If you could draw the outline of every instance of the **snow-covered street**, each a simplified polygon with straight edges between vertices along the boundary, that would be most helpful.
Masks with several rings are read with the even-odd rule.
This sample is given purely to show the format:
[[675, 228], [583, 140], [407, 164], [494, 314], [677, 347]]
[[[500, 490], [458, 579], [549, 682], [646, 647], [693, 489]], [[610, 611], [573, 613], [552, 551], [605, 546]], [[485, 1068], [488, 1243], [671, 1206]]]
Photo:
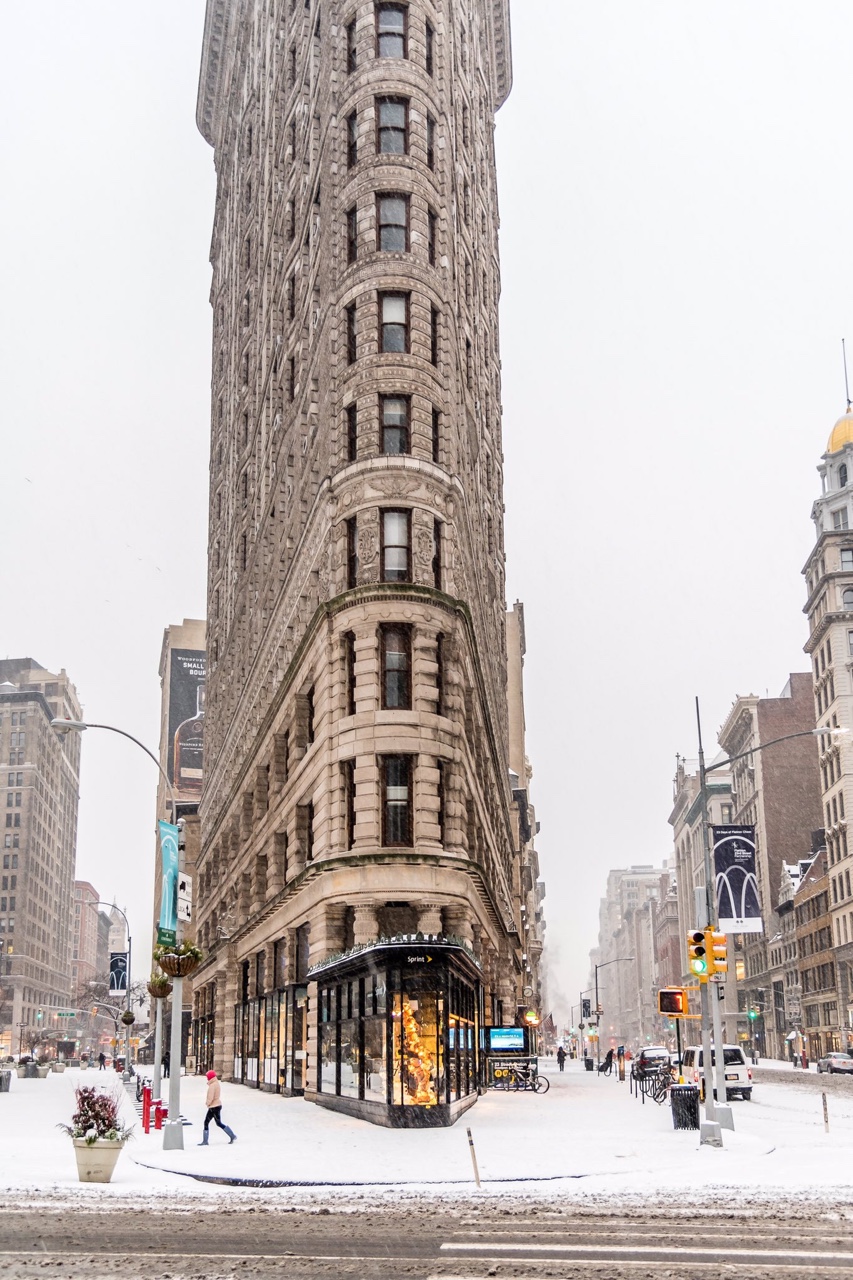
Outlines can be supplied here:
[[[853, 1135], [853, 1081], [835, 1081], [829, 1100], [830, 1132], [825, 1134], [820, 1091], [794, 1087], [785, 1080], [756, 1083], [752, 1103], [734, 1102], [736, 1133], [725, 1132], [723, 1151], [699, 1147], [697, 1132], [673, 1131], [670, 1109], [630, 1096], [628, 1083], [587, 1073], [571, 1061], [563, 1075], [549, 1062], [550, 1092], [544, 1095], [489, 1093], [452, 1129], [398, 1131], [373, 1126], [295, 1099], [287, 1099], [223, 1083], [223, 1118], [239, 1135], [233, 1146], [213, 1127], [210, 1147], [199, 1147], [205, 1083], [200, 1076], [182, 1080], [182, 1111], [193, 1123], [184, 1129], [185, 1151], [163, 1152], [161, 1133], [137, 1134], [122, 1155], [110, 1186], [79, 1186], [71, 1142], [55, 1127], [71, 1115], [75, 1083], [120, 1086], [111, 1075], [71, 1071], [35, 1081], [13, 1079], [11, 1093], [0, 1095], [1, 1185], [8, 1202], [35, 1195], [73, 1193], [76, 1201], [138, 1195], [188, 1199], [227, 1195], [276, 1195], [274, 1189], [249, 1188], [252, 1183], [288, 1184], [341, 1200], [358, 1187], [372, 1187], [379, 1196], [486, 1194], [571, 1198], [655, 1198], [675, 1190], [682, 1200], [708, 1184], [749, 1191], [749, 1199], [811, 1199], [848, 1204], [853, 1186], [847, 1155]], [[466, 1132], [471, 1127], [484, 1190], [476, 1192]], [[220, 1185], [228, 1179], [245, 1180], [246, 1190]]]

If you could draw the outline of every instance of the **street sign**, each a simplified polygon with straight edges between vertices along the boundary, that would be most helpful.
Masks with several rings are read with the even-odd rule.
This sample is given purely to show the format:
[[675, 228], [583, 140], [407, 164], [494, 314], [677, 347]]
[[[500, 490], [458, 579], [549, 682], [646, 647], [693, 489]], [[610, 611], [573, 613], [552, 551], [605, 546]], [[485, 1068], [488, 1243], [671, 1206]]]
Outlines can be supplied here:
[[174, 946], [176, 943], [176, 934], [175, 930], [163, 928], [158, 926], [157, 933], [157, 941], [158, 945], [167, 946]]
[[57, 1010], [56, 1013], [56, 1017], [61, 1018], [74, 1018], [77, 1016], [77, 1012], [74, 1010], [67, 1011], [63, 1010]]
[[180, 874], [178, 878], [177, 895], [177, 917], [179, 921], [191, 922], [192, 916], [192, 878], [185, 874]]

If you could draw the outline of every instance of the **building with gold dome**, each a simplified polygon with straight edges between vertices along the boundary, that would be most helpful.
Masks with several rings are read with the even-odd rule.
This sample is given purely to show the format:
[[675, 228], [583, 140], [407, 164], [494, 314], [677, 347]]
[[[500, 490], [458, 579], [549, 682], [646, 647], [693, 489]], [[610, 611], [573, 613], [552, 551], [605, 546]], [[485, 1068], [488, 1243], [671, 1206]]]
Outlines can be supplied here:
[[[809, 639], [804, 649], [811, 657], [817, 727], [853, 727], [853, 412], [850, 405], [834, 425], [818, 469], [822, 492], [811, 508], [817, 538], [804, 570], [808, 595], [805, 610], [809, 620]], [[846, 812], [853, 809], [853, 742], [850, 737], [828, 735], [819, 737], [820, 783], [826, 839], [826, 861], [833, 961], [813, 970], [805, 957], [800, 957], [804, 1031], [813, 1038], [820, 1034], [824, 1049], [849, 1049], [853, 1038], [853, 843], [848, 836]]]

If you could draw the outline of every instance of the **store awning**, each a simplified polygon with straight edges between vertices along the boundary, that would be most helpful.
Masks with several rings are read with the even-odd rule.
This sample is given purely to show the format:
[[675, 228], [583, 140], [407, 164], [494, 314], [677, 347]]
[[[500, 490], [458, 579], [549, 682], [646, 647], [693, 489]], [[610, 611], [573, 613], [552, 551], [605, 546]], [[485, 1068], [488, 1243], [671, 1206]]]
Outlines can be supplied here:
[[800, 1033], [796, 1030], [789, 1033], [785, 1038], [787, 1042], [797, 1039]]

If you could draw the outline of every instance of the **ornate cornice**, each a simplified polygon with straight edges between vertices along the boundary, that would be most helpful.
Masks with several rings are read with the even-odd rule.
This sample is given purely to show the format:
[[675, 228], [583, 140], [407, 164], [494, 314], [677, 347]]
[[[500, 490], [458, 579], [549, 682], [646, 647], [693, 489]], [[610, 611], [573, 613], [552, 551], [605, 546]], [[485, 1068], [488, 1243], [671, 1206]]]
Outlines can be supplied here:
[[225, 70], [225, 49], [235, 13], [241, 0], [207, 0], [202, 50], [200, 77], [197, 99], [196, 117], [197, 125], [202, 135], [211, 146], [216, 146]]

